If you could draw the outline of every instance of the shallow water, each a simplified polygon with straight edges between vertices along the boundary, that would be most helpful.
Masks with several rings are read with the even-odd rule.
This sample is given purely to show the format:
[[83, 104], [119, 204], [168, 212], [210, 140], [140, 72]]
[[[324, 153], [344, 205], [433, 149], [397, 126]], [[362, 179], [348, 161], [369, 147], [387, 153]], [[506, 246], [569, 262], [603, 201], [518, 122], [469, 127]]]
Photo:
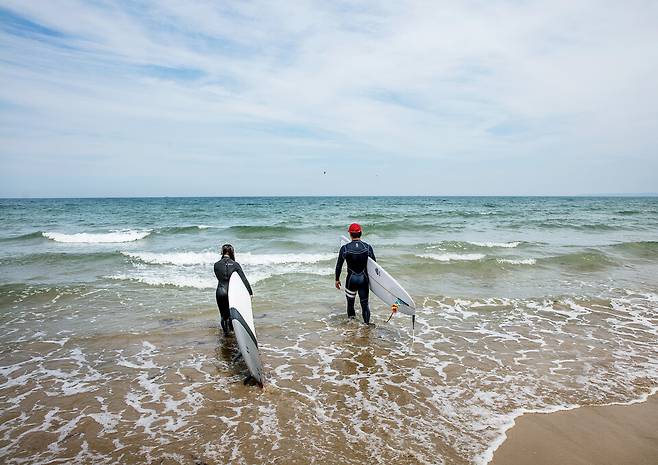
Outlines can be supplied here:
[[[514, 417], [525, 411], [637, 400], [658, 386], [658, 198], [241, 198], [233, 199], [0, 200], [0, 408], [0, 456], [5, 463], [127, 463], [258, 463], [486, 463]], [[381, 263], [406, 286], [419, 307], [414, 335], [409, 317], [398, 315], [387, 324], [388, 310], [372, 297], [374, 329], [345, 319], [343, 295], [334, 289], [332, 276], [339, 236], [350, 222], [359, 220]], [[247, 366], [232, 360], [237, 350], [234, 340], [220, 337], [212, 271], [218, 245], [231, 241], [254, 289], [255, 324], [269, 381], [265, 390], [242, 384]]]

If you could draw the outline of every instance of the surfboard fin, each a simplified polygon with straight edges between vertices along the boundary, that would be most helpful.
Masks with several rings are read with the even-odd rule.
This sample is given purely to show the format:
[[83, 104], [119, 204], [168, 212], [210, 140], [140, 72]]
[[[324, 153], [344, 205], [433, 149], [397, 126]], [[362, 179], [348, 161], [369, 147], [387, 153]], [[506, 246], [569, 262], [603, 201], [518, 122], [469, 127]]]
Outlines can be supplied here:
[[412, 331], [416, 330], [415, 329], [415, 315], [416, 314], [412, 315]]

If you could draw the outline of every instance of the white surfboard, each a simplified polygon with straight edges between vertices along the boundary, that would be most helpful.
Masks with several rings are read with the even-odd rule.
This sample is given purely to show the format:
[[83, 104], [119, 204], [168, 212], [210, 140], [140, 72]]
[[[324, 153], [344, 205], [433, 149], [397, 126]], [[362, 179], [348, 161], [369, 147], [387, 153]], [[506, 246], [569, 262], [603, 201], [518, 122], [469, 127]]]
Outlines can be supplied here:
[[[378, 263], [373, 260], [369, 256], [367, 268], [370, 290], [385, 303], [390, 306], [394, 304], [398, 304], [398, 311], [415, 317], [416, 306], [413, 300], [406, 290]], [[341, 246], [346, 244], [351, 241], [343, 235], [341, 238]]]
[[230, 277], [228, 289], [228, 297], [230, 309], [230, 314], [237, 343], [251, 375], [262, 386], [264, 383], [264, 372], [257, 341], [253, 317], [251, 301], [251, 297], [238, 273], [234, 272]]

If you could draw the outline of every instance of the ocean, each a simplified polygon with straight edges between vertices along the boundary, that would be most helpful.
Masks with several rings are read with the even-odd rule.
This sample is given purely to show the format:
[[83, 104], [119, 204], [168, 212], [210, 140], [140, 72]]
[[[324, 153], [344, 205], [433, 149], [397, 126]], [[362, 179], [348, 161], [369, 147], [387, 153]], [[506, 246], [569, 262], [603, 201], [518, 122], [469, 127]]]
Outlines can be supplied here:
[[[658, 390], [658, 198], [420, 197], [295, 197], [283, 198], [0, 199], [0, 461], [9, 464], [35, 463], [428, 464], [486, 464], [516, 417], [525, 412], [570, 409], [578, 406], [637, 402]], [[372, 328], [361, 324], [359, 305], [355, 322], [346, 319], [344, 294], [334, 288], [333, 274], [340, 237], [351, 222], [359, 222], [380, 263], [410, 292], [418, 307], [415, 332], [407, 315], [395, 315], [388, 324], [389, 309], [371, 296]], [[231, 243], [254, 289], [254, 320], [268, 380], [265, 390], [242, 384], [248, 369], [236, 356], [235, 339], [221, 337], [212, 266], [225, 242]]]

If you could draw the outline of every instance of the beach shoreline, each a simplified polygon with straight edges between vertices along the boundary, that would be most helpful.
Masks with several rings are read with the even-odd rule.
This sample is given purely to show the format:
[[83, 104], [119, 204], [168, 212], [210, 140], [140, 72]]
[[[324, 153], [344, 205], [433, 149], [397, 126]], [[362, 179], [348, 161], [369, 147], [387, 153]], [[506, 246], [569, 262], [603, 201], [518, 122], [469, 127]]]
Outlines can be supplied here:
[[571, 409], [540, 413], [538, 412], [526, 413], [516, 418], [513, 426], [506, 431], [506, 437], [493, 453], [493, 458], [488, 465], [519, 465], [531, 463], [535, 465], [546, 465], [560, 463], [575, 465], [595, 464], [600, 465], [646, 465], [658, 463], [658, 389], [654, 389], [636, 402], [620, 404], [609, 404], [597, 406], [584, 406]]
[[[594, 403], [632, 402], [658, 385], [658, 241], [658, 201], [654, 199], [405, 198], [267, 199], [186, 199], [2, 201], [0, 207], [5, 216], [0, 229], [0, 344], [4, 352], [0, 370], [0, 462], [101, 463], [308, 463], [345, 464], [361, 463], [485, 465], [528, 412], [556, 411]], [[354, 219], [362, 222], [365, 237], [381, 263], [418, 304], [416, 322], [399, 313], [387, 322], [391, 307], [372, 295], [370, 302], [372, 327], [364, 327], [360, 309], [354, 321], [347, 319], [345, 295], [333, 286], [339, 238]], [[248, 371], [233, 337], [223, 338], [219, 322], [213, 267], [224, 243], [230, 243], [254, 291], [252, 306], [255, 331], [267, 375], [265, 391], [242, 383]]]

